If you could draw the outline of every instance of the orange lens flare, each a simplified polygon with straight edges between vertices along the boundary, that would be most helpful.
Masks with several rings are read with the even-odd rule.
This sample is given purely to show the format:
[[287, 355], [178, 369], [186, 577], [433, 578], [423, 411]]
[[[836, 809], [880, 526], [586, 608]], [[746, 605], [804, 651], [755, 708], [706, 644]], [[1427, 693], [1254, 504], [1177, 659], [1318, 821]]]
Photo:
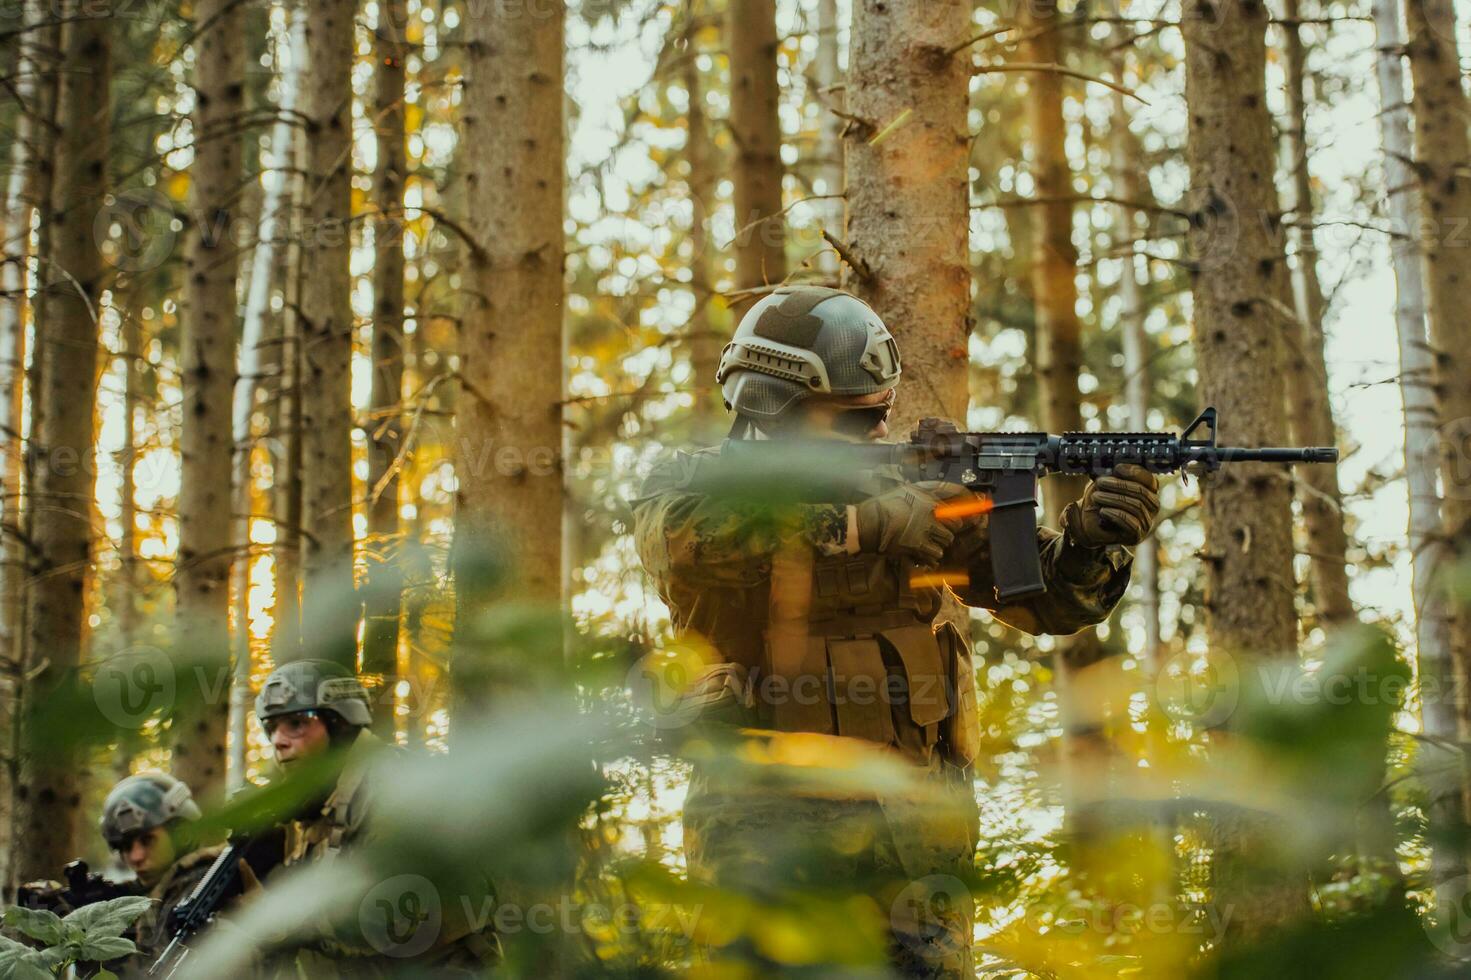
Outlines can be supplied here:
[[969, 575], [965, 569], [950, 570], [917, 571], [911, 574], [909, 584], [912, 589], [948, 587], [952, 589], [963, 589], [969, 587]]
[[946, 501], [937, 505], [934, 510], [934, 517], [943, 520], [952, 520], [989, 513], [993, 508], [993, 501], [988, 497], [976, 495]]

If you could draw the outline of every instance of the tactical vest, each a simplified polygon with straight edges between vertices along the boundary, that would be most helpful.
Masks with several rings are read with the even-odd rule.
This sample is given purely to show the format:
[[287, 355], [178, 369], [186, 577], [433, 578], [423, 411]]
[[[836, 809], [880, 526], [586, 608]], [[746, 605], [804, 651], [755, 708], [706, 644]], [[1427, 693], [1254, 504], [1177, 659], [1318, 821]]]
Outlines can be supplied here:
[[[929, 572], [907, 561], [870, 554], [823, 556], [796, 542], [773, 555], [764, 616], [752, 608], [751, 629], [760, 630], [761, 663], [719, 665], [758, 725], [785, 732], [806, 732], [852, 737], [894, 748], [917, 765], [937, 769], [944, 763], [965, 769], [975, 760], [979, 740], [974, 670], [969, 644], [952, 622], [933, 624], [943, 604], [944, 586], [915, 581]], [[901, 482], [896, 472], [871, 474], [858, 489], [863, 497], [876, 494]]]

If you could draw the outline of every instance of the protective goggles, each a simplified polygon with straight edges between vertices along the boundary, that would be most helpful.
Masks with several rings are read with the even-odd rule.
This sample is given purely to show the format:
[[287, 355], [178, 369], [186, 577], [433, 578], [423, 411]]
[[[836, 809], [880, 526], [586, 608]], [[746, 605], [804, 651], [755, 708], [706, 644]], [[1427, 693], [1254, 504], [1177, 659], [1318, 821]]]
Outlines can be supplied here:
[[268, 718], [262, 721], [262, 726], [267, 736], [272, 736], [280, 729], [288, 738], [295, 738], [301, 736], [310, 726], [311, 721], [319, 717], [318, 711], [309, 709]]
[[843, 407], [835, 417], [833, 423], [834, 431], [845, 435], [861, 438], [869, 433], [881, 423], [887, 420], [895, 402], [896, 390], [891, 388], [886, 392], [884, 401], [873, 405]]

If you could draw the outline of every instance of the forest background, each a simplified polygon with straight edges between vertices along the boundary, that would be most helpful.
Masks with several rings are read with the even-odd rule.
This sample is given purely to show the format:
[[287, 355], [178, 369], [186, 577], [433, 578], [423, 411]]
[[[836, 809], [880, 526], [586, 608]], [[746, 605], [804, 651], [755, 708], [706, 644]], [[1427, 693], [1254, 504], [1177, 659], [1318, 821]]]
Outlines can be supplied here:
[[[714, 360], [745, 304], [784, 280], [842, 284], [870, 300], [894, 329], [906, 361], [900, 420], [947, 413], [973, 429], [1171, 429], [1215, 403], [1225, 443], [1339, 445], [1337, 468], [1166, 484], [1163, 518], [1116, 616], [1088, 636], [1059, 643], [973, 617], [986, 753], [979, 771], [983, 968], [997, 975], [1113, 976], [1117, 968], [1250, 970], [1260, 955], [1352, 970], [1417, 969], [1464, 953], [1466, 697], [1471, 628], [1455, 556], [1467, 554], [1471, 492], [1471, 242], [1465, 81], [1471, 8], [1443, 0], [1275, 3], [976, 4], [951, 0], [724, 0], [185, 2], [8, 2], [0, 5], [6, 72], [0, 432], [6, 435], [0, 628], [6, 659], [4, 829], [12, 884], [102, 852], [90, 816], [116, 774], [170, 767], [211, 802], [269, 768], [249, 700], [274, 663], [308, 654], [351, 662], [379, 694], [379, 730], [411, 748], [443, 749], [472, 728], [504, 777], [570, 772], [556, 801], [514, 792], [506, 806], [556, 812], [533, 837], [550, 848], [562, 823], [578, 831], [577, 898], [619, 895], [642, 910], [637, 929], [576, 930], [603, 969], [685, 968], [692, 938], [649, 909], [702, 904], [681, 890], [678, 819], [684, 774], [636, 722], [639, 677], [685, 656], [632, 550], [628, 502], [660, 452], [719, 440], [727, 423], [713, 388]], [[741, 913], [706, 895], [700, 938], [750, 930], [796, 963], [838, 956], [819, 916]], [[596, 785], [585, 785], [568, 744], [507, 739], [501, 710], [565, 687], [570, 733], [597, 716]], [[1043, 502], [1053, 516], [1080, 487], [1055, 480]]]

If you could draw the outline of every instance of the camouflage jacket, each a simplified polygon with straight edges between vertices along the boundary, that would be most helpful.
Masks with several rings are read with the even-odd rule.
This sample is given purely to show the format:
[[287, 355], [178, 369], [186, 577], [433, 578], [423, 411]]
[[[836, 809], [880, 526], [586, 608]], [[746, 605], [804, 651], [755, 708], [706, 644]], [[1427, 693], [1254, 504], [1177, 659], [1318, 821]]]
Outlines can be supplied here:
[[[896, 468], [865, 475], [846, 500], [773, 506], [711, 493], [700, 468], [718, 463], [719, 448], [667, 456], [654, 466], [633, 506], [637, 550], [681, 634], [697, 634], [713, 646], [719, 660], [753, 673], [821, 676], [813, 688], [841, 694], [843, 676], [888, 681], [899, 661], [911, 693], [931, 679], [957, 693], [948, 704], [922, 705], [915, 698], [910, 715], [887, 720], [881, 710], [851, 711], [845, 725], [843, 698], [830, 695], [834, 708], [765, 711], [757, 698], [758, 722], [780, 730], [849, 734], [882, 743], [918, 742], [906, 754], [926, 762], [929, 746], [948, 737], [933, 728], [942, 721], [964, 730], [974, 725], [974, 718], [954, 718], [969, 706], [955, 701], [973, 693], [968, 648], [955, 629], [930, 632], [948, 589], [967, 605], [988, 609], [1003, 622], [1029, 633], [1070, 634], [1106, 619], [1128, 585], [1131, 556], [1125, 548], [1088, 549], [1050, 528], [1038, 528], [1038, 545], [1047, 592], [1002, 607], [995, 599], [988, 528], [984, 518], [958, 535], [935, 570], [849, 548], [848, 505], [904, 482]], [[958, 729], [949, 738], [969, 738]]]
[[135, 923], [127, 935], [134, 940], [140, 952], [110, 966], [121, 978], [144, 977], [155, 959], [161, 954], [173, 937], [166, 925], [171, 911], [186, 898], [205, 875], [223, 848], [217, 845], [197, 849], [182, 856], [170, 867], [156, 884], [144, 893], [155, 902]]
[[[470, 916], [485, 912], [485, 895], [461, 896], [437, 895], [443, 913], [423, 927], [433, 929], [433, 935], [419, 932], [421, 920], [389, 921], [382, 930], [360, 920], [350, 929], [324, 921], [308, 926], [306, 941], [298, 945], [295, 968], [303, 976], [364, 978], [394, 976], [479, 975], [500, 956], [498, 943], [487, 922], [472, 922]], [[374, 824], [374, 761], [387, 750], [380, 739], [364, 730], [349, 750], [332, 792], [320, 806], [285, 825], [284, 868], [334, 861], [343, 853], [383, 843]], [[389, 895], [390, 914], [408, 899], [422, 906], [428, 897], [419, 893], [435, 887], [419, 875], [403, 875], [414, 895]]]

